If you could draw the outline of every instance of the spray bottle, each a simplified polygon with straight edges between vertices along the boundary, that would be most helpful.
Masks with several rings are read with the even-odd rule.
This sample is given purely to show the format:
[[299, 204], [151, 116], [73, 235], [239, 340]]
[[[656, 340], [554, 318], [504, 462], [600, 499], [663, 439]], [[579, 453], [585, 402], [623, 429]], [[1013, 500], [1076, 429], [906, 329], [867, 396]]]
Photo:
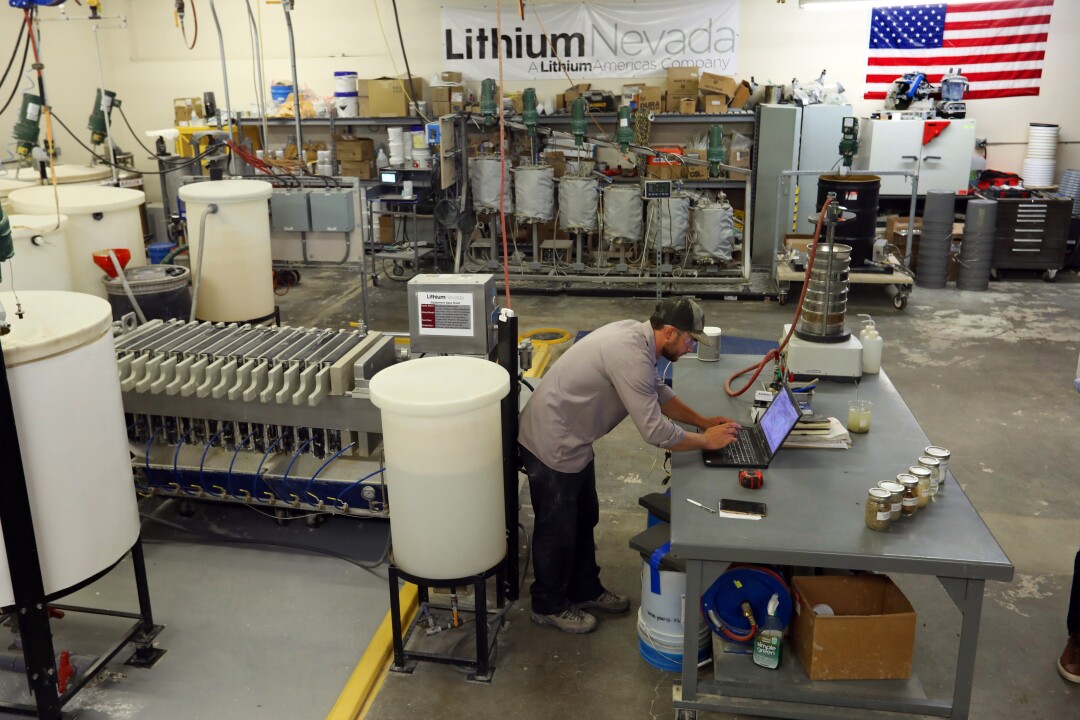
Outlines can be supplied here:
[[774, 669], [779, 667], [782, 657], [783, 629], [776, 615], [779, 604], [779, 597], [774, 592], [767, 605], [767, 617], [763, 625], [759, 630], [754, 640], [753, 659], [756, 664], [765, 668]]
[[879, 373], [881, 366], [883, 340], [876, 329], [876, 325], [869, 314], [861, 314], [858, 316], [868, 318], [864, 322], [866, 326], [861, 332], [859, 338], [863, 347], [862, 356], [862, 370], [863, 374], [872, 373]]

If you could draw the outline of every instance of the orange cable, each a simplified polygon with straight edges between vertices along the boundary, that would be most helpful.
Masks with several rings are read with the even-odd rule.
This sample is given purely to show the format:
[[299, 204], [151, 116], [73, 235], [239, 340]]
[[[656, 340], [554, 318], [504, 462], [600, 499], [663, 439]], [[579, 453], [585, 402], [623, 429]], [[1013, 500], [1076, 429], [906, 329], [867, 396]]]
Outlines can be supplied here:
[[501, 9], [501, 0], [497, 1], [497, 29], [499, 36], [499, 40], [496, 44], [498, 51], [499, 75], [499, 92], [498, 97], [499, 119], [500, 153], [500, 205], [499, 209], [503, 251], [503, 262], [505, 293], [507, 308], [512, 308], [511, 303], [508, 244], [505, 206], [506, 184], [506, 167], [505, 124], [504, 93], [503, 60]]

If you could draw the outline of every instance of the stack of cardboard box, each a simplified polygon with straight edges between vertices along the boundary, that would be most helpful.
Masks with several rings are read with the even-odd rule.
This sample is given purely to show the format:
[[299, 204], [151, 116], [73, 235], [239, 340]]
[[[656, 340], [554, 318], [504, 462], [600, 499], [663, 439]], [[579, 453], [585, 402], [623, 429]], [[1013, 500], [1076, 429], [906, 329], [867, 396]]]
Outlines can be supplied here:
[[[410, 101], [405, 89], [409, 84], [409, 80], [405, 78], [381, 78], [358, 82], [358, 87], [364, 85], [368, 94], [369, 117], [405, 117], [413, 114]], [[424, 100], [426, 87], [425, 80], [413, 75], [412, 82], [413, 92], [417, 101]], [[361, 117], [365, 114], [361, 108]]]
[[335, 135], [336, 148], [340, 167], [339, 172], [340, 176], [355, 177], [362, 179], [373, 179], [377, 176], [376, 155], [374, 141], [369, 138], [358, 138], [346, 135]]
[[698, 71], [696, 67], [668, 67], [667, 72], [667, 97], [665, 107], [666, 112], [691, 114], [697, 111], [697, 102], [699, 87]]
[[465, 87], [459, 84], [448, 85], [434, 86], [430, 88], [431, 109], [433, 117], [440, 117], [465, 110], [467, 97]]

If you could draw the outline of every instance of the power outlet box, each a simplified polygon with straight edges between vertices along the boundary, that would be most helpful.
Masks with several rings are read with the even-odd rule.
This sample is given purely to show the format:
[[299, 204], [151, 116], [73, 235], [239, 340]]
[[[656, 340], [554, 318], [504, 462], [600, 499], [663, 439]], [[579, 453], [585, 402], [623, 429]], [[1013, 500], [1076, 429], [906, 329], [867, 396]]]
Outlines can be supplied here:
[[356, 227], [354, 206], [356, 193], [352, 190], [327, 189], [325, 190], [312, 190], [309, 194], [311, 229], [316, 232], [333, 232], [344, 233], [353, 231]]
[[311, 221], [309, 203], [309, 194], [307, 190], [275, 190], [270, 199], [271, 219], [272, 228], [277, 231], [298, 232], [307, 232], [311, 230]]

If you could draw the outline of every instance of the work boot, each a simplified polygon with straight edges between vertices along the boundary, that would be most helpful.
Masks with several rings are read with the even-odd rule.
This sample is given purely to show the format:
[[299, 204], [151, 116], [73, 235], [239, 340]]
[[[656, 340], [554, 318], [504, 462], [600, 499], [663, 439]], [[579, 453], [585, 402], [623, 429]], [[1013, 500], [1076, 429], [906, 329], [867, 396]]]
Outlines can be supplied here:
[[1080, 633], [1071, 635], [1059, 660], [1058, 665], [1058, 670], [1062, 677], [1071, 682], [1076, 683], [1080, 683]]
[[567, 609], [559, 613], [543, 615], [533, 612], [531, 616], [534, 623], [545, 625], [551, 625], [564, 632], [576, 634], [582, 634], [591, 632], [597, 628], [597, 619], [589, 613], [583, 612], [578, 606], [570, 605]]
[[601, 594], [592, 600], [583, 602], [577, 603], [578, 607], [585, 609], [594, 609], [608, 613], [622, 613], [628, 611], [630, 607], [630, 601], [628, 597], [617, 594], [605, 589]]

